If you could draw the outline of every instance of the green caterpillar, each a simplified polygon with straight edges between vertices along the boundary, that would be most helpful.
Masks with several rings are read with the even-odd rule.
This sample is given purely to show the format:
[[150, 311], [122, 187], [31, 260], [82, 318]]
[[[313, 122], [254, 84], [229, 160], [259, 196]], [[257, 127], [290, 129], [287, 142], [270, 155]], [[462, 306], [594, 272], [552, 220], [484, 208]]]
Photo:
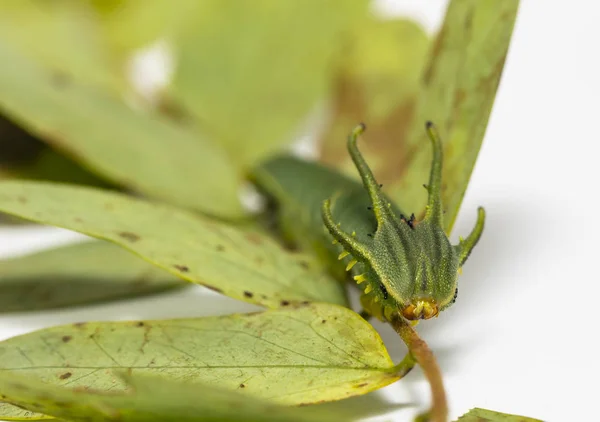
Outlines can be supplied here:
[[433, 146], [433, 156], [429, 184], [425, 186], [428, 191], [428, 202], [424, 218], [416, 222], [413, 213], [409, 218], [383, 193], [372, 172], [357, 147], [358, 136], [366, 129], [362, 123], [348, 137], [348, 151], [362, 179], [362, 185], [329, 168], [288, 156], [273, 158], [254, 170], [251, 178], [260, 190], [269, 200], [270, 208], [275, 215], [279, 233], [287, 243], [301, 249], [313, 251], [339, 279], [347, 279], [346, 270], [362, 289], [361, 302], [365, 312], [382, 320], [388, 320], [399, 312], [409, 320], [429, 319], [436, 316], [455, 302], [458, 290], [457, 283], [458, 273], [482, 234], [485, 217], [484, 209], [480, 207], [476, 224], [470, 235], [455, 245], [451, 245], [443, 229], [443, 214], [441, 198], [441, 176], [443, 153], [440, 139], [432, 123], [428, 121], [426, 129]]

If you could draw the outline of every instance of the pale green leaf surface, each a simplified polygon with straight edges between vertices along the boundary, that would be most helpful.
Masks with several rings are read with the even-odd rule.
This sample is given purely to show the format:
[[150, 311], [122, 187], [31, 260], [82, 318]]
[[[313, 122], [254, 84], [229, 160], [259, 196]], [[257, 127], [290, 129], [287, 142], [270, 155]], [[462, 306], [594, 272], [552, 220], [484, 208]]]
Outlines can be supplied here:
[[0, 261], [0, 313], [47, 309], [105, 301], [149, 294], [187, 285], [188, 283], [142, 260], [116, 245], [107, 242], [93, 241], [46, 250], [33, 254], [8, 260]]
[[90, 2], [97, 14], [98, 21], [100, 25], [104, 39], [110, 44], [111, 50], [116, 54], [126, 54], [138, 48], [144, 47], [162, 37], [169, 37], [178, 33], [183, 24], [195, 17], [190, 13], [196, 0], [178, 0], [176, 6], [169, 0], [91, 0]]
[[5, 64], [0, 69], [0, 110], [19, 123], [25, 128], [67, 154], [76, 157], [79, 163], [114, 182], [153, 197], [223, 217], [234, 217], [243, 214], [238, 198], [238, 174], [223, 151], [200, 137], [192, 128], [180, 126], [157, 115], [133, 110], [120, 100], [92, 87], [86, 86], [65, 75], [60, 76], [35, 64], [10, 48], [0, 40], [0, 62]]
[[[379, 181], [401, 209], [418, 214], [424, 210], [428, 192], [421, 186], [428, 181], [432, 153], [431, 144], [426, 135], [424, 125], [427, 120], [434, 121], [444, 141], [443, 195], [446, 229], [451, 230], [467, 186], [485, 131], [506, 57], [518, 6], [518, 0], [494, 1], [464, 0], [451, 0], [441, 31], [434, 41], [424, 63], [413, 58], [415, 54], [422, 51], [423, 44], [415, 44], [415, 39], [406, 34], [395, 38], [393, 42], [382, 44], [381, 55], [397, 57], [399, 63], [411, 64], [422, 69], [420, 81], [399, 76], [396, 82], [414, 85], [412, 98], [408, 94], [412, 90], [399, 91], [389, 90], [387, 113], [381, 114], [381, 106], [366, 94], [372, 91], [370, 78], [355, 79], [354, 85], [341, 85], [337, 93], [337, 114], [326, 138], [324, 161], [332, 164], [349, 166], [342, 148], [345, 128], [346, 135], [361, 119], [367, 124], [367, 130], [360, 144]], [[369, 75], [384, 86], [385, 79], [378, 66], [374, 66]]]
[[229, 152], [237, 163], [246, 167], [293, 140], [308, 114], [328, 94], [333, 61], [342, 46], [342, 34], [367, 16], [368, 1], [359, 0], [306, 0], [298, 2], [263, 0], [209, 0], [198, 3], [188, 29], [184, 31], [174, 46], [178, 50], [179, 64], [175, 74], [172, 90], [175, 95]]
[[35, 379], [20, 376], [12, 373], [0, 372], [0, 392], [13, 402], [25, 408], [64, 418], [73, 421], [91, 422], [113, 420], [125, 422], [176, 421], [205, 421], [304, 422], [353, 420], [353, 409], [339, 409], [335, 411], [305, 407], [301, 408], [284, 406], [249, 397], [242, 393], [220, 389], [210, 386], [177, 382], [154, 376], [142, 375], [128, 375], [123, 377], [129, 388], [127, 392], [120, 394], [108, 394], [47, 385]]
[[[398, 379], [393, 372], [393, 364], [377, 332], [366, 321], [347, 308], [326, 304], [315, 304], [291, 309], [281, 309], [252, 314], [177, 320], [88, 323], [49, 328], [0, 342], [0, 370], [38, 378], [48, 383], [73, 388], [115, 393], [127, 388], [114, 371], [124, 370], [131, 374], [154, 374], [184, 382], [198, 382], [285, 404], [297, 404], [336, 400], [373, 391]], [[0, 418], [14, 417], [11, 412], [0, 414]]]
[[522, 416], [507, 414], [489, 410], [478, 408], [473, 408], [466, 414], [458, 418], [457, 422], [544, 422], [540, 420]]
[[[101, 35], [100, 28], [92, 9], [84, 2], [73, 0], [55, 0], [51, 2], [43, 0], [3, 0], [0, 4], [0, 42], [9, 43], [31, 59], [50, 69], [77, 75], [79, 79], [110, 90], [119, 91], [125, 88], [125, 73], [119, 62], [113, 61], [107, 44]], [[2, 60], [4, 65], [9, 62]]]
[[116, 243], [176, 275], [186, 280], [204, 285], [234, 298], [269, 307], [277, 307], [307, 301], [318, 301], [346, 304], [344, 286], [329, 275], [306, 256], [287, 252], [270, 237], [251, 230], [245, 230], [165, 205], [155, 204], [109, 191], [48, 183], [7, 181], [0, 183], [0, 211], [41, 223], [62, 227]]

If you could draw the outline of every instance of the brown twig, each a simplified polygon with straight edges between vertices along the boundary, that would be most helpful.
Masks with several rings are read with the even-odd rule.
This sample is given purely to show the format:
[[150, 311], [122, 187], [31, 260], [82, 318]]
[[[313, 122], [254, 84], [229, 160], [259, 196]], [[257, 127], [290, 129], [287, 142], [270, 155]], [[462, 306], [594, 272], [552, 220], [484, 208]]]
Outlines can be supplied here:
[[425, 341], [419, 337], [417, 333], [405, 319], [398, 315], [390, 321], [392, 326], [406, 344], [410, 352], [421, 367], [430, 385], [432, 397], [432, 403], [430, 411], [426, 414], [431, 422], [446, 422], [448, 415], [448, 407], [440, 369], [434, 356], [431, 350]]

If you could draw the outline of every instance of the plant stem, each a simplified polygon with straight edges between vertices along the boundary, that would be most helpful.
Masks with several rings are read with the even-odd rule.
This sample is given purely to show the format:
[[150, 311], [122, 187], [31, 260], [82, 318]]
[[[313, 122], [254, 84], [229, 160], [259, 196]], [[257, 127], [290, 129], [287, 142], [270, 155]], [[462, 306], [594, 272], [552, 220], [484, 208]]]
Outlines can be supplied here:
[[[417, 333], [408, 322], [402, 316], [396, 315], [390, 322], [392, 326], [406, 344], [410, 353], [421, 367], [430, 385], [432, 398], [432, 404], [427, 416], [431, 422], [446, 422], [448, 415], [448, 407], [444, 388], [440, 369], [434, 356], [431, 350], [425, 341], [419, 337]], [[399, 364], [400, 367], [406, 358]]]

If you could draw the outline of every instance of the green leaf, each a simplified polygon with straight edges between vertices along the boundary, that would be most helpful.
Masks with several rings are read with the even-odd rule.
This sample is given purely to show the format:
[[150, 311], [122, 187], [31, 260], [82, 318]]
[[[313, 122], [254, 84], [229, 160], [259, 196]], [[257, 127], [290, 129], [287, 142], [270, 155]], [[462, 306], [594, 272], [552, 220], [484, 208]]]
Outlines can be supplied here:
[[36, 65], [0, 41], [0, 62], [11, 66], [0, 66], [0, 110], [20, 124], [26, 129], [105, 178], [149, 196], [223, 217], [236, 217], [242, 213], [238, 198], [238, 175], [223, 152], [200, 137], [193, 128], [181, 126], [148, 112], [134, 111], [117, 98], [79, 82], [75, 78], [65, 74], [58, 74]]
[[48, 250], [29, 255], [0, 262], [0, 312], [28, 311], [69, 306], [150, 294], [186, 285], [184, 281], [162, 270], [151, 265], [119, 247], [107, 242], [93, 241]]
[[97, 17], [102, 30], [103, 37], [109, 44], [113, 53], [124, 55], [134, 50], [145, 46], [162, 37], [168, 37], [178, 33], [181, 26], [194, 16], [188, 12], [193, 8], [194, 0], [178, 0], [176, 7], [170, 0], [89, 0], [97, 14]]
[[107, 43], [102, 39], [99, 26], [92, 9], [84, 2], [73, 0], [57, 0], [50, 2], [42, 0], [3, 0], [0, 4], [0, 43], [9, 43], [29, 58], [49, 69], [78, 75], [81, 80], [111, 90], [119, 91], [125, 89], [125, 72], [121, 62], [113, 61]]
[[459, 421], [462, 422], [544, 422], [538, 419], [535, 419], [522, 416], [512, 415], [484, 409], [478, 408], [472, 409], [466, 414], [458, 418], [457, 422]]
[[62, 227], [116, 243], [176, 275], [186, 280], [204, 285], [234, 298], [269, 307], [278, 307], [306, 301], [318, 301], [346, 304], [344, 286], [330, 276], [307, 256], [287, 252], [271, 238], [255, 231], [241, 229], [162, 204], [155, 204], [116, 193], [94, 189], [47, 183], [7, 181], [0, 183], [0, 211], [41, 223]]
[[[422, 72], [420, 84], [415, 85], [418, 90], [417, 100], [407, 102], [405, 96], [399, 94], [396, 105], [386, 117], [366, 122], [368, 128], [363, 145], [368, 159], [374, 165], [376, 176], [401, 209], [417, 213], [424, 210], [428, 193], [421, 187], [428, 179], [431, 157], [431, 146], [424, 129], [424, 121], [431, 120], [436, 124], [444, 141], [443, 197], [445, 210], [446, 230], [450, 231], [460, 207], [486, 128], [505, 60], [518, 7], [518, 0], [497, 1], [451, 0], [443, 25], [434, 42]], [[364, 110], [349, 116], [354, 120], [358, 114], [369, 116], [368, 105], [361, 96], [347, 98], [346, 108]], [[396, 55], [404, 55], [406, 50], [412, 51], [412, 40], [397, 38]], [[331, 153], [326, 161], [330, 163], [340, 159]], [[347, 120], [343, 122], [347, 126], [346, 133], [355, 123]]]
[[141, 375], [133, 375], [121, 376], [129, 388], [129, 392], [120, 394], [106, 394], [90, 391], [69, 389], [45, 384], [33, 379], [6, 373], [0, 373], [0, 392], [13, 402], [26, 409], [35, 410], [74, 421], [91, 422], [95, 421], [118, 420], [122, 422], [163, 421], [256, 421], [323, 422], [353, 419], [352, 409], [333, 412], [325, 409], [287, 407], [248, 397], [244, 394], [199, 384], [192, 384], [167, 380], [155, 376]]
[[195, 4], [194, 18], [182, 33], [174, 47], [178, 50], [179, 63], [172, 88], [174, 94], [229, 152], [237, 163], [246, 167], [292, 140], [310, 111], [326, 96], [330, 87], [330, 74], [334, 56], [341, 49], [342, 34], [366, 15], [369, 1], [359, 0], [306, 0], [298, 2], [263, 0], [206, 0]]
[[[123, 370], [130, 374], [155, 374], [167, 379], [201, 383], [288, 405], [329, 401], [367, 393], [396, 381], [399, 377], [378, 333], [364, 320], [350, 309], [328, 304], [314, 304], [293, 309], [281, 309], [252, 314], [202, 318], [154, 321], [85, 323], [49, 328], [0, 342], [0, 373], [15, 373], [40, 379], [47, 383], [82, 390], [117, 393], [125, 389], [126, 385], [113, 371]], [[17, 417], [5, 406], [0, 418]]]

